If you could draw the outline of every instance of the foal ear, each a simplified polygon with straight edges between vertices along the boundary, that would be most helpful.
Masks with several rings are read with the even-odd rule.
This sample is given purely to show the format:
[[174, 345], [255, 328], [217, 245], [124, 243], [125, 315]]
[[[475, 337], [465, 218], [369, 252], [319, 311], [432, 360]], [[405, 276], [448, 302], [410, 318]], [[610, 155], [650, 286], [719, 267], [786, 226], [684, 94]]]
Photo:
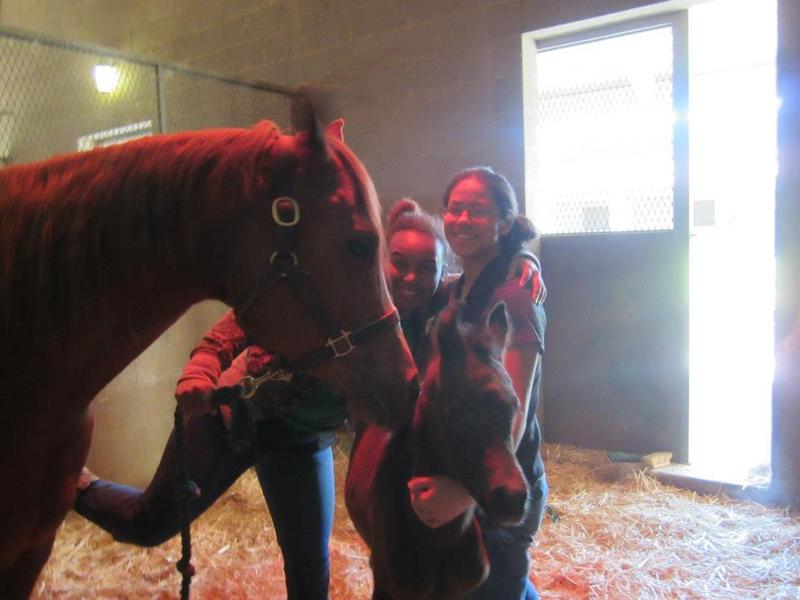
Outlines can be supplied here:
[[447, 362], [454, 363], [462, 360], [465, 355], [465, 345], [460, 326], [459, 311], [462, 305], [455, 301], [451, 301], [448, 306], [442, 313], [439, 318], [437, 328], [437, 337], [438, 349], [442, 362]]
[[487, 318], [486, 327], [490, 335], [492, 341], [501, 351], [504, 350], [508, 342], [509, 334], [509, 327], [508, 318], [504, 302], [498, 302], [492, 309]]
[[300, 134], [305, 141], [311, 157], [327, 157], [327, 145], [324, 132], [318, 123], [312, 98], [313, 92], [310, 88], [302, 87], [292, 95], [291, 104], [291, 124], [296, 134]]
[[340, 118], [334, 121], [325, 127], [325, 134], [329, 135], [342, 142], [344, 142], [343, 132], [344, 124], [345, 124], [344, 119]]

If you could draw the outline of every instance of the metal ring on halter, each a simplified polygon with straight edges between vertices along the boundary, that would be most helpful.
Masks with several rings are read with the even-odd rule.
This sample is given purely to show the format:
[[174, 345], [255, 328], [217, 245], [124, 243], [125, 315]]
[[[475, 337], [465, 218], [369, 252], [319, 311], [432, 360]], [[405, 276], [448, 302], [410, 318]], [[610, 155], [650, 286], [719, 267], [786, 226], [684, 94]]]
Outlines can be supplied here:
[[[286, 196], [282, 196], [275, 199], [272, 204], [272, 214], [274, 222], [278, 225], [284, 227], [290, 227], [295, 225], [299, 222], [300, 216], [300, 206], [293, 198]], [[291, 204], [292, 212], [292, 216], [288, 221], [283, 219], [279, 206], [280, 202], [288, 202]]]
[[269, 264], [271, 265], [275, 263], [275, 259], [281, 256], [290, 256], [292, 259], [294, 268], [298, 267], [299, 263], [297, 256], [294, 252], [284, 253], [276, 251], [270, 256]]
[[239, 396], [244, 399], [248, 399], [252, 397], [255, 393], [258, 388], [254, 378], [251, 376], [244, 376], [239, 382], [240, 393]]
[[265, 382], [272, 381], [276, 382], [289, 383], [293, 380], [294, 375], [291, 371], [280, 368], [275, 368], [267, 371], [263, 374], [257, 377], [246, 375], [239, 381], [240, 397], [246, 399], [252, 398], [260, 386]]

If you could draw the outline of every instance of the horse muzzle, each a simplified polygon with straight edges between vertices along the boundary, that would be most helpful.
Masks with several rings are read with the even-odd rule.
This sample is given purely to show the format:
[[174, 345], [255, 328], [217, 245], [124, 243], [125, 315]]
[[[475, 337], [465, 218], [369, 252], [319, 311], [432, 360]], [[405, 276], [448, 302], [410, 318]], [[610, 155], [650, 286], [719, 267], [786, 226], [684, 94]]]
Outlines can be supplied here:
[[477, 502], [489, 520], [497, 526], [511, 526], [517, 524], [524, 518], [529, 498], [529, 487], [520, 466], [515, 457], [507, 447], [503, 446], [499, 447], [495, 446], [485, 451], [483, 464], [487, 477], [486, 481], [485, 492], [476, 496]]

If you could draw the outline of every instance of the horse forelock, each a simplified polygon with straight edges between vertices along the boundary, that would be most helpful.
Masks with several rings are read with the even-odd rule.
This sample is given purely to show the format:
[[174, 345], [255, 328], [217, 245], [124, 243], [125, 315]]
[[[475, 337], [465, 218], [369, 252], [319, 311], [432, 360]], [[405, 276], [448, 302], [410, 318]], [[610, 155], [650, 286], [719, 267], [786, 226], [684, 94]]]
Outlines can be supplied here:
[[[192, 252], [202, 224], [198, 213], [209, 210], [209, 202], [218, 204], [210, 213], [221, 212], [249, 199], [269, 183], [269, 166], [279, 131], [276, 125], [266, 122], [253, 129], [208, 130], [143, 138], [127, 144], [51, 158], [37, 163], [6, 167], [0, 174], [0, 323], [37, 333], [73, 324], [82, 316], [85, 303], [103, 296], [109, 283], [123, 279], [133, 270], [146, 281], [185, 262], [187, 270], [193, 268]], [[140, 299], [155, 304], [160, 300], [151, 296]]]

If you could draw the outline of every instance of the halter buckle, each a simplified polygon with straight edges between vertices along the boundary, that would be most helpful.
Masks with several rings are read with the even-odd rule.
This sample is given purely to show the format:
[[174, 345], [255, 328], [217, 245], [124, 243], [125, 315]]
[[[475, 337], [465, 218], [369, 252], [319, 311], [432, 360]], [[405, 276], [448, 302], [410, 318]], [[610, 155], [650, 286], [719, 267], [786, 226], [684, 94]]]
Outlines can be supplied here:
[[300, 218], [300, 206], [293, 198], [286, 196], [282, 196], [275, 199], [272, 204], [272, 216], [275, 223], [280, 226], [285, 227], [291, 227], [297, 224]]
[[355, 347], [350, 338], [352, 332], [350, 331], [341, 330], [339, 336], [335, 338], [329, 338], [326, 343], [326, 346], [330, 347], [333, 352], [335, 358], [339, 358], [345, 356], [353, 351]]

